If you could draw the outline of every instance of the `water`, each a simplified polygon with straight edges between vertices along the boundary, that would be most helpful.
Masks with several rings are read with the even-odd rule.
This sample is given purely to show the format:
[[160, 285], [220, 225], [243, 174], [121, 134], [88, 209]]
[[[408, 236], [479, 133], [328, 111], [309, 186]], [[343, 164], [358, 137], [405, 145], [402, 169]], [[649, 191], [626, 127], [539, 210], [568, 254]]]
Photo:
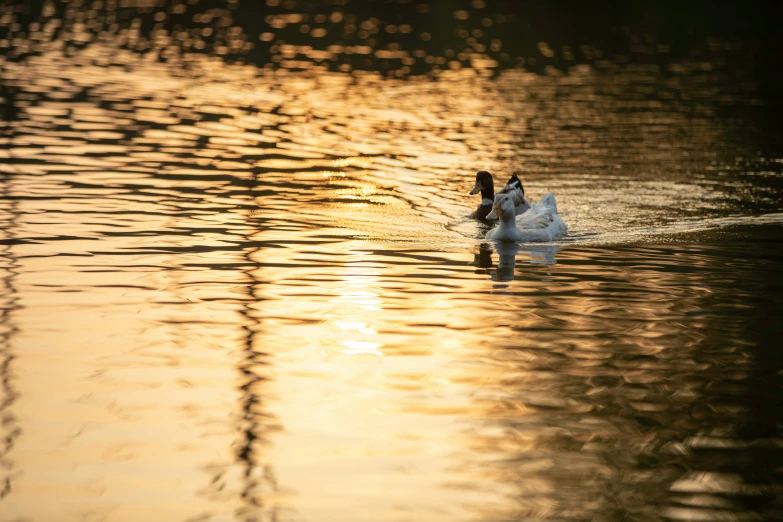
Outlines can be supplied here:
[[[594, 44], [576, 29], [581, 12], [563, 16], [576, 32], [564, 37], [514, 4], [474, 2], [446, 10], [433, 4], [386, 4], [271, 2], [263, 5], [63, 3], [4, 2], [2, 69], [0, 300], [0, 521], [455, 520], [773, 520], [783, 518], [779, 341], [783, 308], [783, 176], [776, 103], [758, 44], [765, 35], [723, 34], [727, 17], [691, 36], [639, 27], [632, 11], [627, 25]], [[553, 191], [570, 235], [556, 244], [503, 245], [481, 241], [488, 227], [465, 218], [479, 201], [467, 194], [479, 169], [492, 170], [497, 183], [519, 169], [532, 200]]]

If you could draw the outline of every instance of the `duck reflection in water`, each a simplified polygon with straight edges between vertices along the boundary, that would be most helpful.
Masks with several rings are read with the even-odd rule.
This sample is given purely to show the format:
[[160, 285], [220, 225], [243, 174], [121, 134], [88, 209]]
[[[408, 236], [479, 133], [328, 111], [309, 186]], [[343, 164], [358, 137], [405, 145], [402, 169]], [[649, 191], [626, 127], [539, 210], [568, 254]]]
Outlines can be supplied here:
[[[556, 264], [555, 255], [561, 248], [556, 245], [537, 245], [533, 247], [526, 247], [514, 242], [496, 242], [494, 243], [482, 243], [478, 245], [478, 250], [474, 252], [474, 258], [470, 265], [477, 267], [475, 273], [489, 275], [492, 280], [499, 281], [510, 281], [514, 279], [517, 255], [523, 251], [523, 258], [529, 254], [529, 264], [543, 264], [552, 265]], [[497, 268], [493, 270], [494, 263], [492, 257], [493, 251], [497, 252], [498, 256]]]
[[516, 264], [516, 257], [521, 248], [517, 243], [509, 242], [494, 244], [498, 254], [498, 267], [494, 274], [492, 274], [492, 279], [496, 281], [510, 281], [514, 279], [515, 268]]

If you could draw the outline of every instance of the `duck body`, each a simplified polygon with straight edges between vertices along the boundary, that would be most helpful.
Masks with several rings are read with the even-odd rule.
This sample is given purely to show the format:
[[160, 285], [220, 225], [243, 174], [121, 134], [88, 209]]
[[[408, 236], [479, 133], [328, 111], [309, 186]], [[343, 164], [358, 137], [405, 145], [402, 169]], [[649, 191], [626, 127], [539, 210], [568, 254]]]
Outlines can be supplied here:
[[550, 193], [545, 196], [537, 203], [531, 204], [529, 210], [517, 217], [514, 201], [511, 194], [497, 194], [494, 200], [492, 209], [487, 219], [499, 218], [499, 225], [485, 234], [487, 239], [503, 241], [544, 242], [556, 240], [566, 235], [567, 227], [558, 214], [554, 195]]

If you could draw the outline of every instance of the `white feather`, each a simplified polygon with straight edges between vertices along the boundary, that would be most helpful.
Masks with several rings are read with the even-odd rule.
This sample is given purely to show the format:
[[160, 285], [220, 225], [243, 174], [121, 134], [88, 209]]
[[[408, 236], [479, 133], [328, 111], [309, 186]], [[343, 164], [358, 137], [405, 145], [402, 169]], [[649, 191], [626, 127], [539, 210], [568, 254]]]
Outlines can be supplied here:
[[487, 232], [486, 239], [513, 241], [536, 242], [552, 241], [563, 237], [567, 232], [567, 227], [558, 214], [555, 196], [550, 192], [537, 203], [533, 203], [530, 209], [522, 214], [515, 217], [515, 207], [512, 196], [508, 194], [500, 194], [495, 197], [492, 214], [501, 213], [499, 226]]

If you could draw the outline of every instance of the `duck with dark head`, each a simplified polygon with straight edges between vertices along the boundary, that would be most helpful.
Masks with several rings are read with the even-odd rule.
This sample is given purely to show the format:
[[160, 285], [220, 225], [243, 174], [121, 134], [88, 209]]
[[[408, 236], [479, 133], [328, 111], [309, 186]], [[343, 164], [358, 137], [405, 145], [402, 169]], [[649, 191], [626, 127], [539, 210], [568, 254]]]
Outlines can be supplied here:
[[476, 175], [476, 182], [474, 188], [469, 192], [472, 196], [481, 192], [482, 200], [476, 209], [470, 216], [470, 218], [484, 220], [489, 213], [491, 212], [494, 200], [494, 187], [492, 175], [486, 171], [479, 171]]
[[[469, 194], [474, 195], [480, 192], [482, 197], [482, 201], [470, 217], [475, 219], [486, 220], [490, 212], [494, 201], [494, 187], [492, 175], [487, 171], [479, 171], [476, 175], [476, 184]], [[525, 198], [524, 189], [518, 172], [514, 172], [506, 185], [497, 193], [510, 195], [515, 205], [515, 215], [520, 215], [530, 209], [530, 204]]]

